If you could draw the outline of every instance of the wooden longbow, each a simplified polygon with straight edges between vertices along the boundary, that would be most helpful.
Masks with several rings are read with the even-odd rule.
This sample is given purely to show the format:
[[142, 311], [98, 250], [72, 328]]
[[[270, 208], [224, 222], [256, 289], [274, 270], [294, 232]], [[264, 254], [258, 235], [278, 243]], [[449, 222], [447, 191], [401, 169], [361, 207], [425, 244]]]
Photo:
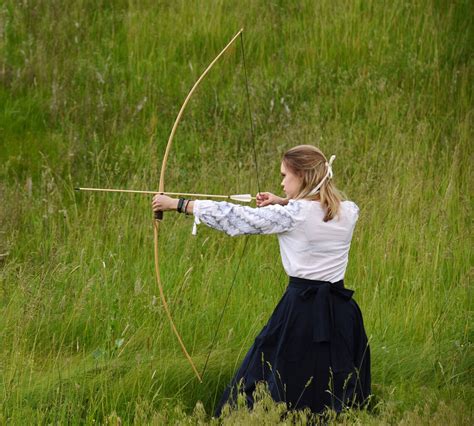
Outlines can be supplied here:
[[[200, 374], [186, 348], [182, 338], [177, 329], [172, 317], [171, 312], [164, 293], [160, 271], [159, 258], [159, 237], [160, 223], [163, 217], [162, 212], [156, 212], [154, 219], [154, 248], [155, 270], [156, 279], [160, 295], [164, 308], [172, 329], [178, 341], [185, 356], [192, 368], [198, 380], [202, 383], [202, 374]], [[157, 192], [165, 192], [165, 175], [168, 157], [170, 153], [174, 137], [179, 123], [186, 107], [191, 97], [201, 82], [215, 64], [230, 47], [241, 34], [244, 29], [240, 29], [232, 38], [224, 48], [207, 67], [194, 84], [185, 99], [174, 122], [171, 132], [169, 136], [164, 156], [162, 161], [159, 184], [159, 188]]]

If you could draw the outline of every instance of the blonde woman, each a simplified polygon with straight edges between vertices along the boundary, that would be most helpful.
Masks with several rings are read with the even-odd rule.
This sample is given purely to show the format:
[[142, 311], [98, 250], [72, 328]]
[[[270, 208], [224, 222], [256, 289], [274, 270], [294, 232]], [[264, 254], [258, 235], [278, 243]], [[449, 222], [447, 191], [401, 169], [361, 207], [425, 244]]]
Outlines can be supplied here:
[[217, 406], [216, 415], [220, 414], [225, 403], [235, 404], [239, 392], [245, 395], [249, 407], [253, 406], [253, 393], [258, 382], [265, 381], [274, 400], [286, 402], [291, 410], [307, 408], [318, 414], [328, 407], [338, 412], [347, 407], [364, 405], [371, 392], [370, 353], [360, 308], [352, 297], [353, 291], [344, 287], [344, 279], [352, 236], [360, 210], [353, 201], [344, 200], [332, 181], [332, 165], [335, 155], [328, 161], [320, 150], [310, 145], [301, 145], [288, 150], [284, 155], [281, 164], [282, 185], [286, 199], [267, 192], [257, 194], [257, 209], [226, 202], [178, 200], [162, 195], [156, 195], [152, 203], [154, 211], [176, 210], [183, 213], [194, 214], [196, 221], [232, 236], [247, 234], [277, 234], [283, 266], [289, 278], [288, 287], [267, 323], [258, 335]]

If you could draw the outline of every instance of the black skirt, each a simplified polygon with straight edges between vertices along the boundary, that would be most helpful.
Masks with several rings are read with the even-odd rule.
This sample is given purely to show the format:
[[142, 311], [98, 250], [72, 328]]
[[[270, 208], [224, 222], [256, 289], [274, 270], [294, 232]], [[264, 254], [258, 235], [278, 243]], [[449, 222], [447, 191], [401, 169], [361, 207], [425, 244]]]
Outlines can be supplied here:
[[266, 383], [273, 399], [278, 402], [282, 401], [287, 403], [289, 409], [301, 409], [308, 408], [316, 414], [329, 407], [339, 413], [343, 408], [363, 405], [371, 393], [370, 358], [370, 351], [360, 308], [352, 298], [353, 291], [345, 288], [343, 280], [333, 283], [290, 277], [289, 285], [273, 313], [245, 357], [239, 369], [224, 393], [216, 409], [216, 416], [220, 415], [224, 403], [235, 405], [238, 392], [245, 394], [248, 406], [252, 407], [254, 402], [253, 395], [257, 383], [262, 381]]

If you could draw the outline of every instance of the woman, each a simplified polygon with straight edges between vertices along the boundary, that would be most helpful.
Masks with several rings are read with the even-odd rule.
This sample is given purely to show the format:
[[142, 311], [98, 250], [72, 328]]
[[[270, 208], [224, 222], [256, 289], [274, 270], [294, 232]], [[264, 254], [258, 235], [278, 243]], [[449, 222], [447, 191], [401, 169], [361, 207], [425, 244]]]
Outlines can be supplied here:
[[196, 224], [200, 222], [230, 235], [255, 234], [277, 234], [284, 268], [289, 277], [289, 285], [269, 320], [256, 339], [218, 404], [216, 414], [219, 415], [225, 403], [235, 404], [238, 392], [244, 393], [249, 406], [253, 406], [253, 393], [258, 382], [265, 381], [274, 401], [285, 401], [291, 409], [308, 408], [316, 414], [328, 407], [338, 412], [344, 408], [364, 404], [371, 392], [370, 353], [360, 308], [352, 298], [353, 291], [345, 288], [343, 280], [348, 261], [348, 255], [353, 232], [359, 213], [357, 205], [351, 201], [344, 201], [332, 181], [332, 165], [335, 155], [328, 162], [320, 150], [310, 145], [300, 145], [285, 152], [281, 165], [282, 187], [288, 197], [284, 199], [267, 192], [257, 194], [257, 209], [225, 202], [178, 200], [162, 195], [156, 195], [153, 200], [154, 211], [176, 210], [194, 215]]

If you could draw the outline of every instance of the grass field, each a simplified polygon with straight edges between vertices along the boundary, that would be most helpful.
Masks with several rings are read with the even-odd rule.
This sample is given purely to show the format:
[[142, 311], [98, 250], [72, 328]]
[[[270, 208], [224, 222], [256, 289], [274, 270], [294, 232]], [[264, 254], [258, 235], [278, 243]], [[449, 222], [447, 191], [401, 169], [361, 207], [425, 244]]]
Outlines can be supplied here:
[[[193, 96], [177, 132], [169, 161], [165, 186], [166, 190], [225, 194], [265, 190], [280, 193], [279, 161], [286, 148], [306, 142], [320, 147], [327, 156], [335, 154], [335, 184], [361, 207], [345, 280], [362, 309], [371, 346], [374, 407], [370, 412], [349, 412], [331, 422], [347, 424], [473, 424], [472, 211], [474, 6], [469, 0], [429, 0], [173, 1], [4, 0], [0, 4], [0, 424], [128, 423], [207, 423], [222, 391], [287, 285], [275, 236], [249, 238], [203, 383], [199, 385], [171, 330], [160, 300], [154, 274], [152, 214], [150, 196], [74, 193], [75, 186], [157, 190], [161, 161], [174, 118], [193, 82], [238, 29], [243, 28], [259, 179], [257, 183], [249, 130], [243, 62], [239, 43], [227, 52]], [[168, 213], [161, 227], [160, 244], [162, 276], [174, 320], [199, 369], [204, 365], [225, 299], [244, 247], [244, 238], [231, 238], [201, 226], [197, 237], [191, 237], [191, 220]], [[226, 417], [227, 424], [275, 424], [281, 411], [264, 400], [252, 414], [242, 409]], [[297, 415], [286, 422], [305, 423]]]

